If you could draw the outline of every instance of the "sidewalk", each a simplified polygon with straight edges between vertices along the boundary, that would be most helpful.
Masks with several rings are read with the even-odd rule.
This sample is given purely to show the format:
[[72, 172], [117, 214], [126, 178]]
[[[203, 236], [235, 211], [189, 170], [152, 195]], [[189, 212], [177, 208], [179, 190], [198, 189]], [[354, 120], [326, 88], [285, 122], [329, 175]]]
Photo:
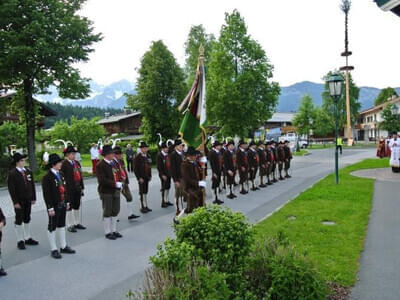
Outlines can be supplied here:
[[400, 299], [400, 291], [399, 287], [400, 281], [400, 192], [399, 187], [400, 179], [400, 175], [391, 173], [391, 169], [361, 170], [358, 175], [362, 177], [375, 178], [373, 205], [371, 212], [364, 249], [360, 262], [359, 279], [352, 291], [350, 299], [355, 300], [396, 300]]

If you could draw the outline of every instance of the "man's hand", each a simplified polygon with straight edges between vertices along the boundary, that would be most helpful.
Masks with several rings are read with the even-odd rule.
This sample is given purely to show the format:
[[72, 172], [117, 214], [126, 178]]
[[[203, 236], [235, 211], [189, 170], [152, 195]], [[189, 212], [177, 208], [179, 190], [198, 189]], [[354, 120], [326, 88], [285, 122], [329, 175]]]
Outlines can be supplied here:
[[231, 176], [235, 175], [234, 174], [231, 170], [228, 170], [228, 174]]
[[4, 226], [4, 223], [2, 222], [0, 222], [0, 232]]
[[213, 177], [216, 178], [217, 178], [217, 174], [215, 173], [213, 173]]
[[163, 175], [162, 174], [162, 178], [165, 182], [167, 180], [167, 176]]
[[17, 209], [21, 209], [21, 205], [19, 203], [15, 203], [17, 204], [14, 204], [14, 208]]
[[71, 206], [70, 207], [70, 203], [67, 203], [66, 205], [66, 209], [67, 211], [70, 210]]
[[174, 182], [174, 184], [175, 188], [179, 188], [180, 187], [180, 183], [181, 182], [178, 181]]
[[144, 183], [144, 179], [143, 178], [139, 178], [139, 183], [142, 184]]
[[241, 167], [242, 172], [245, 172], [246, 171], [245, 167]]
[[55, 212], [54, 209], [50, 209], [52, 210], [48, 210], [48, 213], [50, 217], [51, 217], [55, 216]]

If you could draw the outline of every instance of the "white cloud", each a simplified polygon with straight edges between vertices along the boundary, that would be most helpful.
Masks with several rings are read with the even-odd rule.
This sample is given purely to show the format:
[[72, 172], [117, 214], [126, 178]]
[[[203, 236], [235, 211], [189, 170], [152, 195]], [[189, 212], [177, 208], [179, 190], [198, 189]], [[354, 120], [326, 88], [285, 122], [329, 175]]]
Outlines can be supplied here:
[[[274, 79], [282, 85], [286, 85], [305, 80], [321, 82], [322, 77], [327, 71], [344, 65], [344, 59], [339, 55], [344, 49], [344, 16], [339, 7], [341, 0], [281, 0], [277, 1], [269, 0], [207, 0], [201, 1], [185, 0], [148, 0], [144, 1], [132, 0], [89, 0], [81, 13], [93, 20], [97, 32], [103, 32], [104, 40], [97, 44], [89, 62], [78, 65], [84, 76], [89, 77], [98, 82], [106, 84], [125, 78], [135, 82], [137, 75], [136, 68], [140, 67], [140, 58], [149, 48], [151, 41], [162, 39], [178, 60], [182, 66], [184, 62], [184, 44], [191, 25], [203, 24], [208, 32], [218, 35], [220, 27], [224, 22], [224, 13], [237, 8], [244, 17], [248, 26], [249, 33], [260, 42], [275, 68]], [[400, 86], [400, 61], [398, 57], [400, 42], [398, 35], [400, 31], [400, 18], [388, 12], [381, 11], [372, 0], [354, 0], [350, 15], [350, 50], [354, 53], [350, 58], [350, 64], [355, 66], [354, 77], [357, 84], [380, 87], [393, 86]]]

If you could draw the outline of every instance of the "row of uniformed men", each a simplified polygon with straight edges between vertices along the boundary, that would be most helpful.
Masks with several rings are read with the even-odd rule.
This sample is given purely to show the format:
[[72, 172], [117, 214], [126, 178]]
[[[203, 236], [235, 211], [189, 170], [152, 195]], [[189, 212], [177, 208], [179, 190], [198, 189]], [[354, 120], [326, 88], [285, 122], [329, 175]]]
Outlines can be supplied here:
[[[236, 150], [233, 140], [222, 144], [217, 141], [213, 143], [212, 148], [208, 155], [212, 173], [212, 188], [215, 194], [214, 204], [224, 203], [217, 197], [221, 184], [229, 186], [230, 192], [228, 198], [232, 199], [237, 197], [233, 192], [232, 186], [236, 184], [234, 175], [239, 174], [241, 189], [240, 194], [246, 194], [245, 184], [251, 181], [253, 190], [259, 189], [255, 182], [256, 176], [259, 170], [260, 182], [259, 187], [266, 187], [263, 180], [267, 179], [267, 185], [277, 181], [276, 170], [279, 170], [279, 179], [283, 180], [282, 172], [284, 168], [286, 178], [291, 177], [288, 173], [292, 156], [287, 143], [279, 143], [269, 142], [256, 144], [252, 142], [248, 145], [241, 140]], [[63, 160], [56, 154], [50, 154], [47, 166], [49, 170], [42, 180], [43, 195], [49, 215], [48, 234], [52, 257], [61, 258], [61, 253], [75, 253], [67, 244], [65, 236], [66, 218], [69, 232], [86, 229], [81, 223], [79, 211], [84, 188], [81, 165], [74, 157], [76, 152], [75, 147], [69, 146], [64, 151], [65, 159]], [[180, 215], [184, 212], [189, 213], [195, 208], [204, 204], [204, 198], [202, 189], [206, 186], [204, 173], [206, 160], [200, 159], [201, 153], [189, 147], [184, 161], [184, 144], [178, 139], [172, 144], [162, 143], [157, 158], [157, 167], [161, 183], [161, 207], [168, 207], [173, 205], [168, 198], [172, 180], [175, 188], [176, 215]], [[103, 206], [103, 218], [105, 237], [112, 240], [123, 237], [117, 230], [117, 219], [120, 209], [120, 193], [127, 199], [129, 220], [139, 218], [133, 213], [132, 196], [129, 187], [129, 179], [123, 161], [121, 148], [105, 145], [102, 152], [104, 159], [97, 165], [98, 190]], [[25, 156], [17, 153], [12, 157], [15, 167], [10, 172], [8, 178], [8, 187], [15, 211], [15, 227], [17, 238], [17, 247], [22, 250], [26, 249], [25, 245], [38, 245], [37, 241], [32, 238], [30, 232], [30, 222], [31, 206], [36, 202], [36, 195], [33, 174], [25, 165]], [[151, 159], [147, 152], [149, 147], [142, 141], [139, 146], [140, 152], [135, 156], [134, 171], [139, 184], [139, 193], [142, 213], [150, 212], [147, 201], [148, 186], [151, 179]], [[56, 233], [60, 243], [60, 253], [56, 244]], [[183, 210], [183, 199], [187, 200], [187, 208]]]

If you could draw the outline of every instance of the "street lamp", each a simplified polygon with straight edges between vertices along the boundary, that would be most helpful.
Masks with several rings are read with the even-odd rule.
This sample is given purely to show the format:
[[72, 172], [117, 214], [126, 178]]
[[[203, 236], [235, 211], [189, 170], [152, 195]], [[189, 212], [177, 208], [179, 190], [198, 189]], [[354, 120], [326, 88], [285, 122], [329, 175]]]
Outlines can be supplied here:
[[337, 185], [339, 181], [338, 170], [338, 149], [337, 145], [338, 133], [338, 109], [337, 107], [338, 101], [342, 95], [342, 91], [343, 83], [344, 79], [340, 73], [335, 73], [337, 74], [332, 74], [327, 80], [330, 96], [333, 98], [334, 102], [334, 108], [335, 130], [335, 181]]

